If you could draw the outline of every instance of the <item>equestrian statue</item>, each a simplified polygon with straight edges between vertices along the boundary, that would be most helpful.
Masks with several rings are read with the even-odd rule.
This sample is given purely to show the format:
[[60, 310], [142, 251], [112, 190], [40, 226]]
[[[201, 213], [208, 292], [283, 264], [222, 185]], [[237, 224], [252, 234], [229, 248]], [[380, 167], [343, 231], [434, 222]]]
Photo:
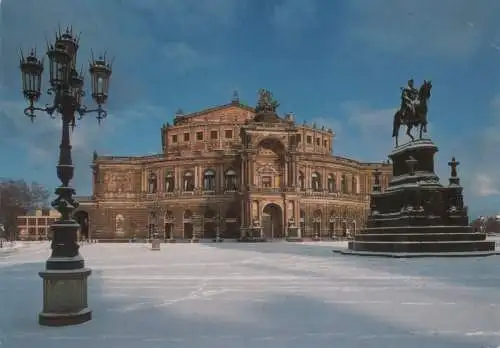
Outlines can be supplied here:
[[395, 113], [393, 123], [393, 133], [391, 136], [395, 138], [395, 145], [398, 146], [398, 136], [401, 125], [407, 125], [407, 130], [406, 134], [410, 137], [412, 141], [415, 139], [411, 132], [414, 127], [419, 127], [419, 138], [422, 139], [423, 133], [427, 133], [427, 124], [428, 100], [430, 99], [432, 86], [432, 82], [425, 80], [419, 90], [415, 89], [413, 79], [410, 79], [407, 86], [401, 88], [401, 108]]

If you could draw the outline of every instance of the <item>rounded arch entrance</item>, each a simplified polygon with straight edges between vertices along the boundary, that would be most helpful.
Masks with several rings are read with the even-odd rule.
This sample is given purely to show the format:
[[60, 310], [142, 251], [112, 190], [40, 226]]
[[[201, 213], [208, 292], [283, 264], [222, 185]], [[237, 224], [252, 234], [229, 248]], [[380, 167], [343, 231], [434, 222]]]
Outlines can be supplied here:
[[283, 211], [281, 207], [277, 204], [273, 203], [268, 203], [270, 204], [265, 205], [262, 212], [262, 223], [261, 223], [263, 234], [266, 239], [284, 238], [283, 223]]
[[86, 240], [90, 239], [89, 238], [89, 216], [88, 212], [81, 210], [76, 212], [72, 215], [75, 220], [80, 226], [80, 238]]
[[257, 147], [257, 155], [255, 165], [254, 182], [258, 187], [266, 189], [276, 189], [281, 187], [286, 183], [284, 175], [286, 163], [285, 159], [286, 149], [283, 143], [278, 139], [271, 137], [266, 137], [258, 142]]

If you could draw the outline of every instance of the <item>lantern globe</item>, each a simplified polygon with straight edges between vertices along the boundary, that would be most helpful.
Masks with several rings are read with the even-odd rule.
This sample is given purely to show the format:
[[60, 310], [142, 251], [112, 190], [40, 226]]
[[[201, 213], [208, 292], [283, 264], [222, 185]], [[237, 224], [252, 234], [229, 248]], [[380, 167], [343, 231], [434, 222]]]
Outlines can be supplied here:
[[41, 89], [43, 68], [43, 60], [38, 59], [34, 50], [32, 50], [29, 56], [25, 57], [21, 56], [20, 64], [20, 68], [22, 75], [22, 83], [23, 93], [24, 97], [32, 103], [36, 102], [40, 97], [41, 93]]
[[70, 93], [73, 97], [75, 102], [76, 107], [81, 105], [81, 97], [84, 96], [83, 88], [84, 84], [84, 78], [82, 74], [80, 74], [75, 70], [73, 70], [70, 81]]
[[50, 45], [48, 48], [47, 54], [49, 58], [50, 70], [50, 83], [53, 88], [67, 86], [70, 76], [72, 69], [71, 65], [72, 57], [68, 53], [65, 46], [58, 41], [57, 40], [55, 45]]
[[111, 65], [107, 63], [105, 58], [99, 58], [90, 62], [89, 66], [89, 70], [91, 77], [92, 92], [92, 96], [95, 101], [99, 106], [106, 103], [108, 97], [109, 83], [110, 77], [112, 73]]
[[79, 46], [79, 37], [73, 35], [72, 27], [68, 27], [64, 33], [56, 36], [56, 41], [55, 46], [63, 49], [69, 55], [70, 59], [71, 68], [75, 70], [77, 53]]

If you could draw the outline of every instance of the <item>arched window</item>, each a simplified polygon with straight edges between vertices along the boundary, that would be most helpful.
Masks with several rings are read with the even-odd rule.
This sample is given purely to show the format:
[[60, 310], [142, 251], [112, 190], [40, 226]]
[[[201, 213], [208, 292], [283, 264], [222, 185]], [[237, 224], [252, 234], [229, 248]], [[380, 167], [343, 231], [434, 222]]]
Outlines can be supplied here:
[[165, 177], [165, 191], [168, 192], [173, 192], [175, 188], [175, 179], [174, 174], [170, 171], [168, 171]]
[[341, 177], [341, 191], [342, 193], [346, 193], [348, 192], [347, 189], [347, 179], [345, 174], [344, 173]]
[[216, 174], [214, 170], [208, 169], [209, 170], [205, 170], [204, 174], [203, 189], [206, 191], [215, 191], [216, 187]]
[[357, 180], [356, 176], [353, 175], [352, 178], [352, 187], [351, 191], [353, 194], [357, 194], [358, 193], [357, 184]]
[[156, 193], [157, 189], [157, 177], [155, 173], [151, 171], [149, 174], [148, 181], [148, 193]]
[[235, 171], [231, 169], [230, 169], [226, 171], [225, 176], [225, 184], [224, 182], [225, 190], [228, 191], [236, 191], [238, 186], [237, 183], [237, 175]]
[[320, 173], [315, 172], [313, 173], [312, 174], [311, 179], [312, 183], [312, 187], [313, 191], [317, 191], [316, 192], [321, 190], [321, 178], [319, 174]]
[[168, 209], [165, 213], [164, 217], [164, 221], [165, 220], [171, 221], [174, 220], [174, 215], [173, 211], [169, 210]]
[[192, 192], [194, 189], [194, 179], [193, 172], [191, 171], [186, 171], [183, 176], [183, 190], [187, 192]]
[[305, 188], [305, 177], [303, 173], [301, 172], [299, 172], [298, 181], [299, 181], [298, 184], [300, 188], [300, 190], [304, 190]]
[[329, 174], [328, 177], [328, 192], [332, 193], [337, 191], [336, 182], [336, 176], [333, 174]]

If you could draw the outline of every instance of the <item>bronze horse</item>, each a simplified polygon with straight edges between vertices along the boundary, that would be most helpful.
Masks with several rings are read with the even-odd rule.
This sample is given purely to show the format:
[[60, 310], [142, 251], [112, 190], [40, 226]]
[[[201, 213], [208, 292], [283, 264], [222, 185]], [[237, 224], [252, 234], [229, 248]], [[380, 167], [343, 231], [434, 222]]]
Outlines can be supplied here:
[[431, 96], [432, 82], [424, 80], [423, 84], [419, 90], [417, 100], [414, 107], [414, 113], [408, 112], [408, 110], [404, 116], [400, 109], [395, 113], [393, 123], [393, 133], [392, 135], [395, 139], [396, 146], [398, 146], [398, 136], [401, 125], [407, 125], [407, 130], [406, 134], [410, 137], [412, 141], [416, 139], [411, 135], [411, 130], [415, 127], [420, 126], [419, 133], [419, 139], [422, 139], [423, 133], [427, 131], [427, 123], [428, 125], [427, 116], [428, 109], [427, 102]]

